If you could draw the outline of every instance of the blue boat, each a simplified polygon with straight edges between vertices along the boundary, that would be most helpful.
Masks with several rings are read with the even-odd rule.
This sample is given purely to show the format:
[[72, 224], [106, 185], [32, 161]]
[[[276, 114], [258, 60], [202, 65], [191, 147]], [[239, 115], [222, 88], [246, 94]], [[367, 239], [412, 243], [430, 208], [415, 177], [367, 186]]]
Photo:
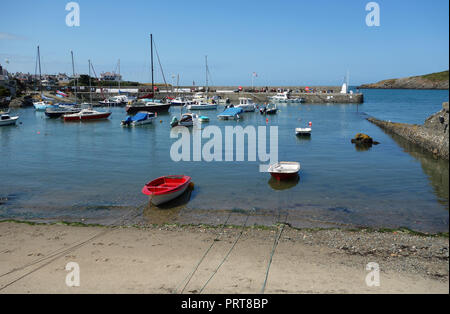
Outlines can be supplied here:
[[124, 126], [136, 126], [141, 125], [148, 124], [152, 123], [155, 118], [157, 117], [157, 113], [147, 112], [138, 112], [136, 115], [127, 117], [128, 118], [122, 121], [121, 120], [121, 125]]
[[231, 107], [233, 108], [228, 108], [224, 110], [221, 114], [218, 115], [218, 118], [224, 120], [233, 120], [240, 119], [240, 116], [239, 116], [243, 111], [243, 109], [241, 108]]

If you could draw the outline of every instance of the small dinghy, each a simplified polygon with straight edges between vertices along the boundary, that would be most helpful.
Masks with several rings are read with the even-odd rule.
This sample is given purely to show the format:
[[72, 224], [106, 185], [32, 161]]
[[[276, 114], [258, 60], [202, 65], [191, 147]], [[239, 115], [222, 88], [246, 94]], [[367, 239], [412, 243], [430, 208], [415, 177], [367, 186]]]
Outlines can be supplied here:
[[273, 164], [269, 167], [268, 171], [272, 176], [273, 177], [278, 180], [285, 180], [289, 179], [296, 178], [300, 169], [300, 163], [296, 162], [279, 162], [274, 164]]
[[208, 122], [210, 121], [209, 117], [203, 116], [199, 116], [198, 119], [199, 122], [202, 123]]
[[155, 205], [159, 205], [170, 201], [176, 198], [185, 192], [189, 185], [191, 181], [191, 177], [182, 175], [177, 176], [164, 176], [156, 179], [146, 184], [142, 189], [142, 193], [150, 197], [150, 201]]
[[310, 136], [312, 131], [312, 128], [308, 128], [310, 127], [306, 128], [296, 128], [295, 131], [297, 136]]
[[184, 113], [186, 114], [182, 114], [180, 120], [179, 120], [175, 117], [172, 118], [171, 125], [173, 127], [179, 126], [183, 126], [188, 127], [193, 126], [194, 123], [197, 118], [197, 116], [196, 114], [188, 113]]
[[17, 120], [20, 118], [17, 116], [12, 117], [8, 114], [1, 114], [0, 117], [0, 126], [15, 125]]
[[127, 117], [127, 119], [121, 121], [121, 125], [129, 127], [129, 126], [133, 127], [152, 123], [154, 119], [156, 119], [157, 115], [156, 113], [148, 112], [140, 112], [135, 115], [135, 116], [130, 117], [132, 116]]

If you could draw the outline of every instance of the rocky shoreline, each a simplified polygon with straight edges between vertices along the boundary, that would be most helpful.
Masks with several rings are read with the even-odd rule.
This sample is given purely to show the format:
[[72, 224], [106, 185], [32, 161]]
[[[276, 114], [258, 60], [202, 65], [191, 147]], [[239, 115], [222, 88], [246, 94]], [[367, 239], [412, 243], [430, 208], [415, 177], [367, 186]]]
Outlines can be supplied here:
[[442, 110], [434, 114], [425, 120], [424, 125], [417, 125], [379, 120], [373, 117], [369, 117], [367, 120], [373, 123], [388, 132], [394, 133], [419, 146], [439, 157], [444, 159], [449, 160], [449, 103], [447, 102], [442, 104]]
[[427, 75], [417, 76], [395, 79], [391, 79], [383, 80], [379, 82], [370, 84], [363, 84], [358, 88], [365, 89], [437, 89], [442, 90], [449, 89], [449, 75], [447, 70], [442, 72], [429, 74]]

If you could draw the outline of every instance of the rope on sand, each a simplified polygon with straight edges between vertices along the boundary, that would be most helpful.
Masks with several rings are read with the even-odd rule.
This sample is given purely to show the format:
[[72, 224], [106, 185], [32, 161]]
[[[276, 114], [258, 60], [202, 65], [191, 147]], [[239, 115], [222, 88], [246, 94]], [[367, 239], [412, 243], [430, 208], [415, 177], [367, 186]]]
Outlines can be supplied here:
[[231, 210], [227, 218], [219, 232], [216, 237], [200, 259], [198, 263], [196, 265], [191, 273], [176, 287], [175, 292], [177, 291], [182, 284], [186, 281], [185, 285], [183, 287], [180, 292], [180, 294], [182, 294], [191, 280], [200, 265], [206, 257], [214, 245], [220, 238], [231, 216], [232, 213]]
[[270, 257], [266, 271], [265, 278], [261, 291], [261, 294], [264, 294], [268, 278], [271, 265], [273, 258], [275, 252], [280, 239], [287, 222], [288, 212], [286, 215], [285, 222], [282, 224], [281, 229], [274, 241], [273, 247], [271, 252]]
[[224, 258], [208, 279], [200, 290], [199, 293], [201, 294], [208, 284], [218, 271], [222, 265], [223, 265], [234, 248], [241, 237], [245, 229], [245, 227], [250, 216], [250, 214], [248, 214], [241, 231], [239, 235], [234, 242], [232, 246], [227, 253]]
[[[88, 239], [76, 244], [74, 244], [70, 247], [62, 251], [61, 250], [65, 248], [58, 249], [43, 257], [34, 261], [0, 275], [0, 278], [40, 263], [46, 260], [50, 260], [43, 264], [8, 283], [0, 287], [0, 291], [1, 291], [17, 282], [26, 277], [48, 265], [54, 261], [60, 258], [64, 255], [69, 253], [81, 247], [91, 241], [106, 234], [107, 233], [115, 229], [118, 222], [123, 221], [128, 218], [126, 217], [130, 215], [135, 211], [131, 211], [112, 222], [109, 226], [113, 226], [112, 228], [104, 230], [94, 235]], [[139, 214], [142, 206], [140, 206], [136, 209], [137, 213], [132, 219], [136, 218]]]

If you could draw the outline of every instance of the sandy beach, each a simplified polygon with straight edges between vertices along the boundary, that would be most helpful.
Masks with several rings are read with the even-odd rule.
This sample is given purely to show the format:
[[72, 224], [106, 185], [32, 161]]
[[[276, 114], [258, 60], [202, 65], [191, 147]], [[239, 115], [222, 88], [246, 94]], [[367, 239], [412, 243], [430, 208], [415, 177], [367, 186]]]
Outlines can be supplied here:
[[[252, 293], [332, 293], [449, 293], [448, 237], [416, 235], [406, 232], [390, 232], [327, 230], [298, 230], [282, 225], [266, 228], [215, 227], [195, 226], [108, 227], [72, 226], [61, 224], [46, 225], [11, 222], [0, 222], [0, 293]], [[80, 268], [80, 287], [70, 287], [66, 286], [66, 265], [70, 262], [77, 262]], [[371, 262], [378, 263], [380, 268], [380, 285], [368, 287], [365, 280], [368, 273], [365, 266]]]

